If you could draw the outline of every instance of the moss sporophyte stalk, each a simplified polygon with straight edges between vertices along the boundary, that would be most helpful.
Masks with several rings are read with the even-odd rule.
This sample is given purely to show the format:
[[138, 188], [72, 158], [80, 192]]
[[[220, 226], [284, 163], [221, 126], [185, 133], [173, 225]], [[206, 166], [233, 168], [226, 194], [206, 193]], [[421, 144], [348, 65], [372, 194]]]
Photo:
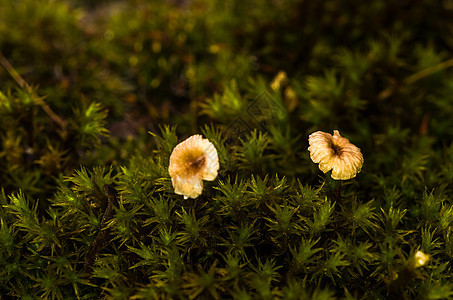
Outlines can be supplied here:
[[170, 157], [169, 171], [174, 189], [175, 193], [182, 195], [186, 198], [195, 198], [202, 194], [203, 187], [202, 179], [203, 180], [213, 181], [217, 176], [219, 165], [217, 151], [213, 144], [209, 140], [205, 139], [200, 135], [193, 135], [175, 147]]

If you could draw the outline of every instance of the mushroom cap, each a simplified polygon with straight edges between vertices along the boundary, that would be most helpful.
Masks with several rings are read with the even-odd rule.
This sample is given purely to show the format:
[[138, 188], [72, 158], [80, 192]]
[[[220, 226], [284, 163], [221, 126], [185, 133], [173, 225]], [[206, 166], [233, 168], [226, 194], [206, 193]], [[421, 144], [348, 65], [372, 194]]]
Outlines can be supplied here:
[[200, 135], [193, 135], [176, 146], [173, 151], [170, 157], [169, 172], [175, 192], [189, 198], [195, 198], [202, 194], [203, 186], [202, 180], [207, 180], [212, 181], [217, 177], [219, 166], [217, 151], [213, 144], [209, 140], [205, 139]]

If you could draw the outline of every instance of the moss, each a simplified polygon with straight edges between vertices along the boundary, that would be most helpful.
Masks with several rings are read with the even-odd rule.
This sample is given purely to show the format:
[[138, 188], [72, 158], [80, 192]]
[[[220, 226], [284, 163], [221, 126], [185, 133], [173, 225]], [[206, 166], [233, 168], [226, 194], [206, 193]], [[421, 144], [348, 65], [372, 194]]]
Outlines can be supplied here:
[[[453, 218], [451, 181], [453, 168], [452, 91], [450, 9], [446, 1], [397, 2], [322, 1], [174, 1], [15, 1], [0, 0], [0, 81], [0, 182], [0, 295], [14, 299], [224, 299], [372, 299], [395, 298], [445, 299], [453, 297], [453, 282], [450, 263], [453, 253], [453, 241], [450, 235]], [[204, 182], [203, 193], [194, 200], [175, 194], [168, 171], [170, 154], [179, 141], [200, 133], [216, 147], [220, 165], [216, 180]], [[321, 172], [308, 153], [308, 135], [319, 130], [327, 132], [338, 130], [364, 153], [364, 166], [354, 179], [340, 182]], [[418, 250], [430, 256], [428, 261], [421, 265]]]

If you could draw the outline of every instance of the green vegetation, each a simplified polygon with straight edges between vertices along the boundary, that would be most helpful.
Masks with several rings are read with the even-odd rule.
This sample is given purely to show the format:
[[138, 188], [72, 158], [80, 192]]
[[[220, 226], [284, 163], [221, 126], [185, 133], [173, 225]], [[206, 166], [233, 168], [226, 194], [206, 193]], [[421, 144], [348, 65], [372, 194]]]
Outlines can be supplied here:
[[[410, 299], [452, 299], [453, 217], [453, 110], [453, 8], [450, 0], [388, 1], [327, 0], [181, 1], [142, 0], [104, 1], [0, 0], [0, 277], [0, 299]], [[196, 199], [186, 199], [174, 193], [167, 166], [173, 147], [192, 134], [201, 134], [212, 142], [218, 151], [220, 167], [216, 180], [204, 182], [203, 194]], [[309, 133], [320, 130], [331, 133], [335, 129], [361, 149], [366, 163], [356, 178], [339, 183], [320, 171], [307, 152]], [[431, 256], [421, 267], [414, 257], [418, 250]]]

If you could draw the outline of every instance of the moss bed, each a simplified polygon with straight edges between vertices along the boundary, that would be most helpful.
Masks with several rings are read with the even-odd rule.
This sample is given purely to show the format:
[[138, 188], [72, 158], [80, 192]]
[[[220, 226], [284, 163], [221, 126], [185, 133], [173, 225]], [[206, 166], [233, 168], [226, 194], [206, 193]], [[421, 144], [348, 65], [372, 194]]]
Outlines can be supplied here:
[[[449, 0], [386, 1], [330, 0], [151, 0], [105, 1], [0, 0], [0, 299], [453, 299], [453, 214], [453, 2]], [[168, 170], [170, 155], [177, 144], [198, 133], [215, 145], [219, 162], [218, 176], [212, 181], [204, 181], [202, 195], [192, 200], [175, 193]], [[360, 149], [365, 162], [356, 177], [348, 180], [332, 180], [330, 172], [324, 174], [310, 158], [308, 136], [317, 130], [333, 134], [335, 129]]]

